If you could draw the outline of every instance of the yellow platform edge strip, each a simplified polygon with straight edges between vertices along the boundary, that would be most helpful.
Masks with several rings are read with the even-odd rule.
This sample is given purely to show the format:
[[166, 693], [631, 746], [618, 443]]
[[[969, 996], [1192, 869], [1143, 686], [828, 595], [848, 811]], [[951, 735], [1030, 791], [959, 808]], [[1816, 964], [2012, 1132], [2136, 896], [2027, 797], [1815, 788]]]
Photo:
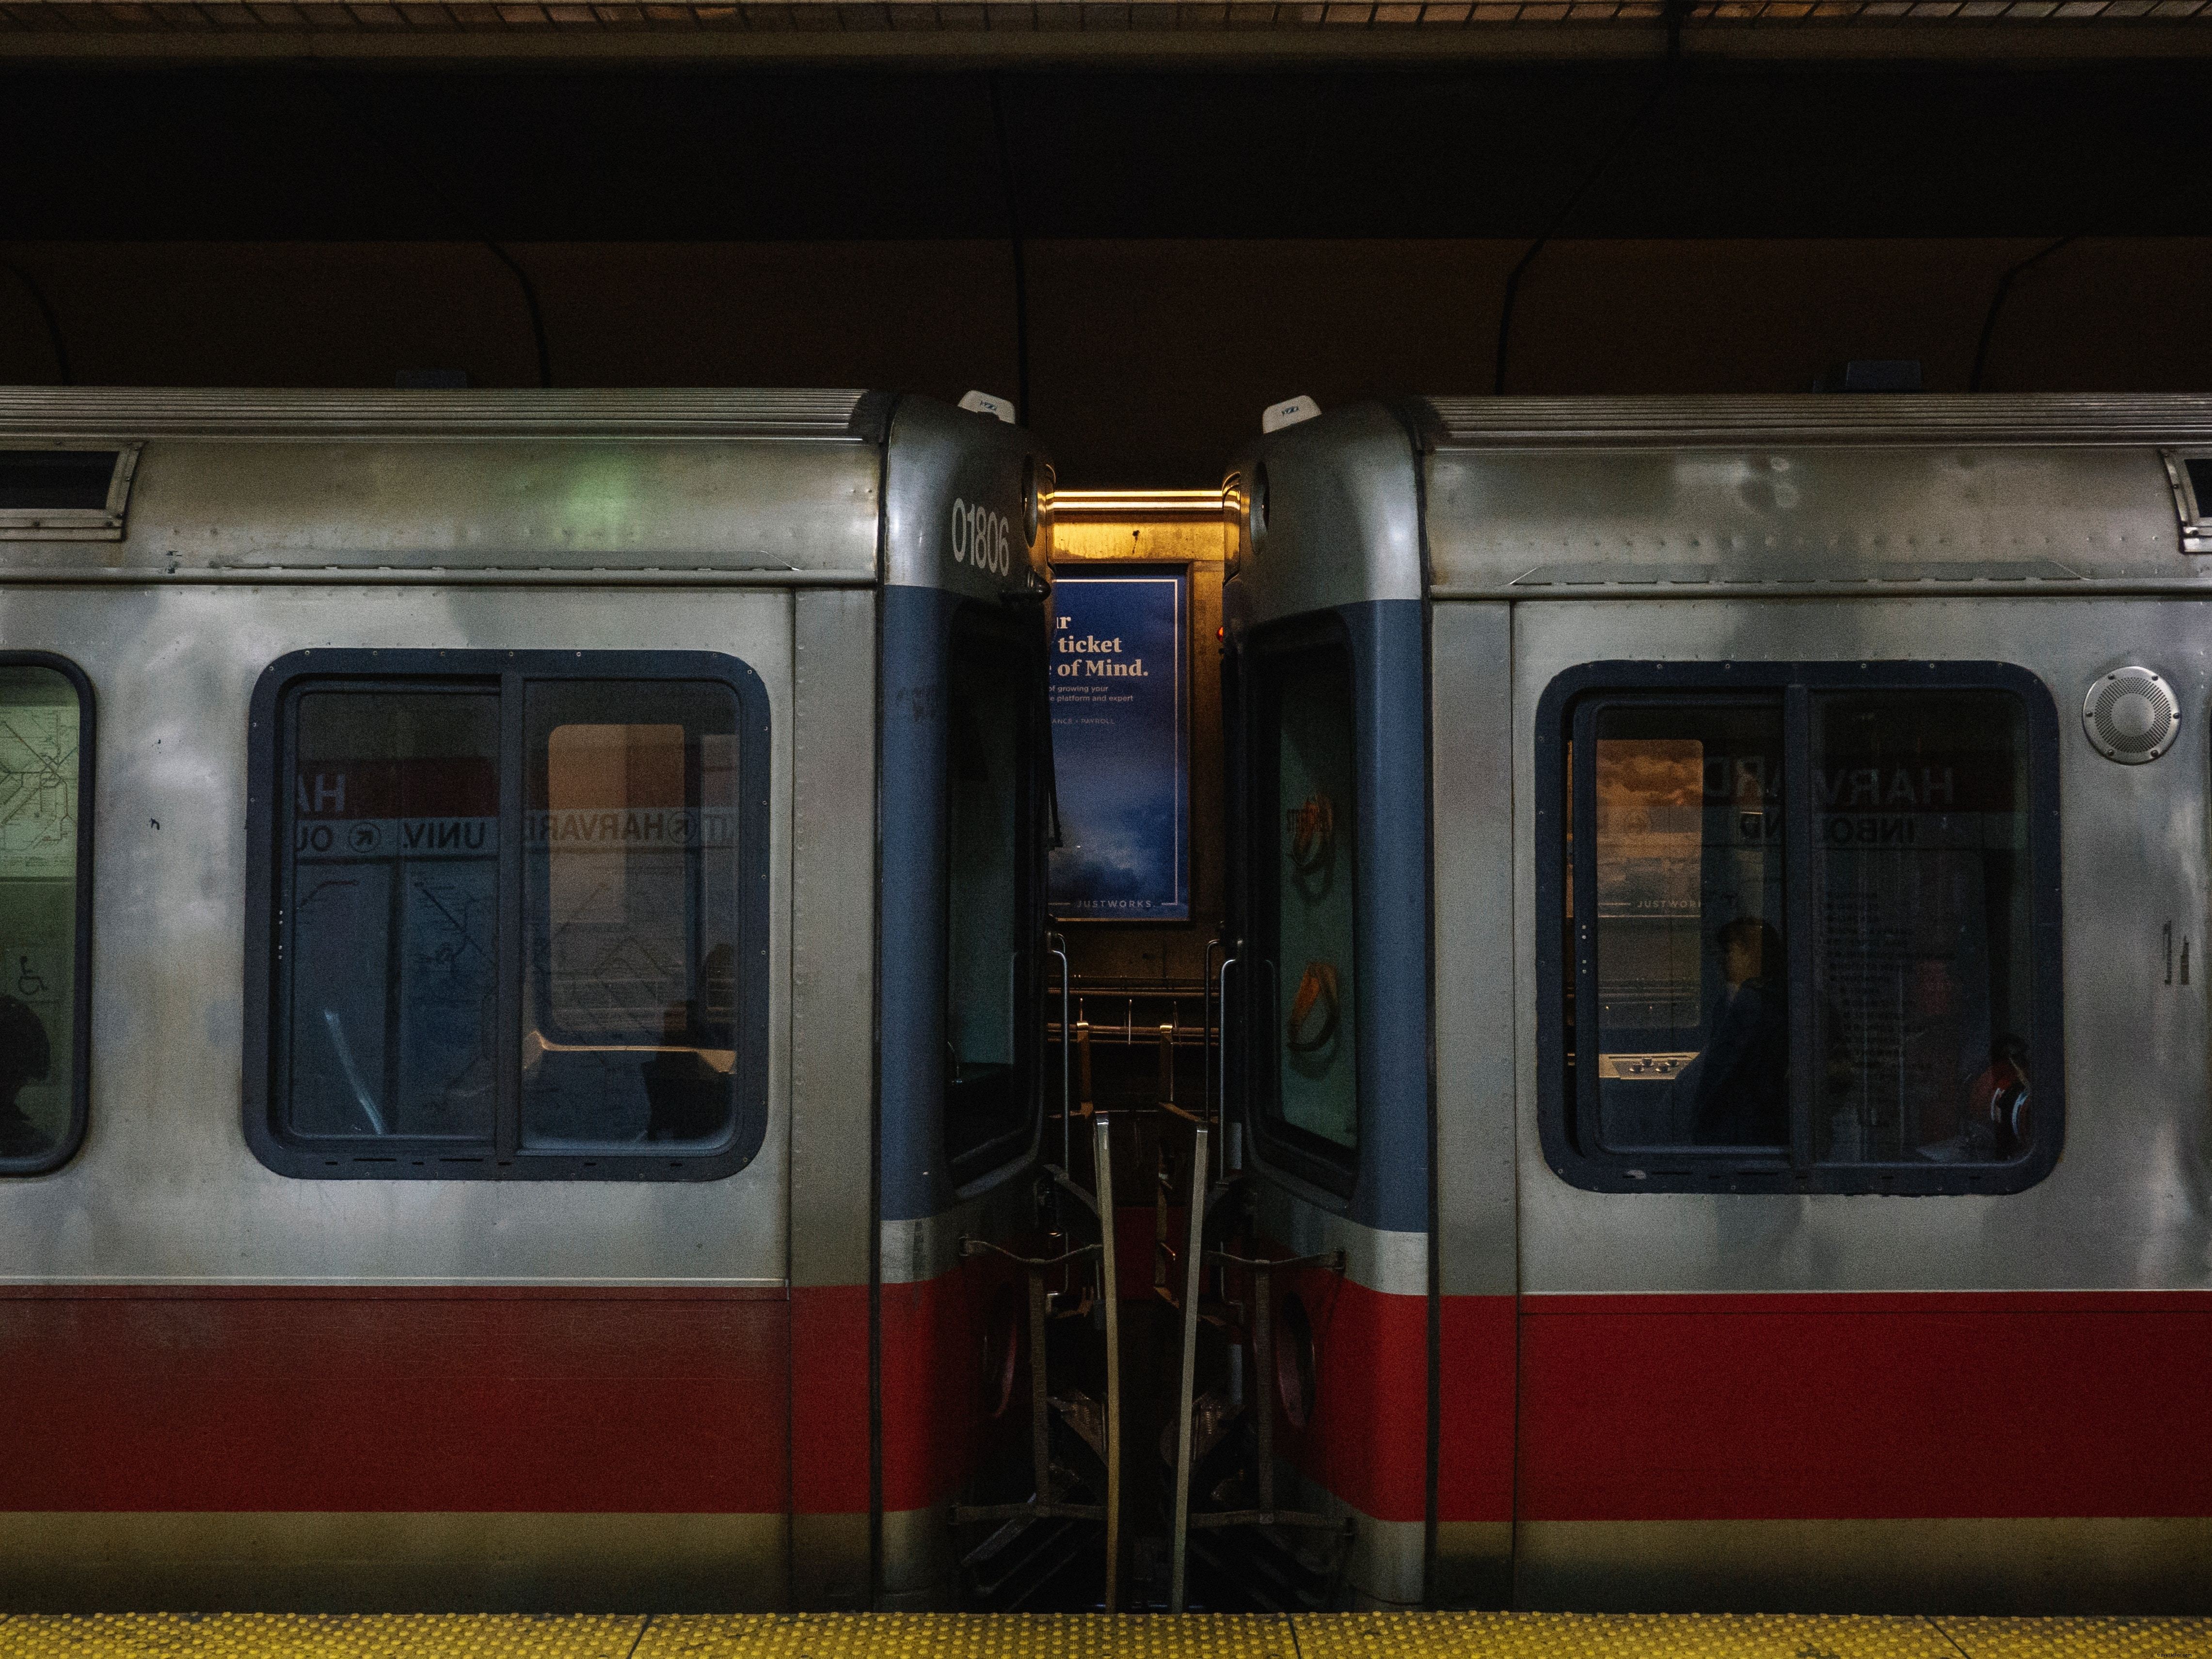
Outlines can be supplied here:
[[0, 1617], [0, 1659], [2212, 1659], [2212, 1619], [1365, 1613], [1286, 1615], [878, 1614], [645, 1615], [186, 1613], [25, 1614]]

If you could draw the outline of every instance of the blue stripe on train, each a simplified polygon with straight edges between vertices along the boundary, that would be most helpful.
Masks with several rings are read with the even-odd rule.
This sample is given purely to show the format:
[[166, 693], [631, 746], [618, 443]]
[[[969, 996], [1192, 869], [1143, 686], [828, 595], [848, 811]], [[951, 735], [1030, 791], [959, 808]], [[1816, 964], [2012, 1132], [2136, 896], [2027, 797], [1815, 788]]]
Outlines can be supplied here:
[[1429, 1225], [1430, 1012], [1428, 997], [1429, 849], [1425, 613], [1419, 600], [1380, 600], [1336, 608], [1350, 635], [1358, 695], [1355, 748], [1359, 776], [1358, 927], [1360, 970], [1357, 981], [1361, 1148], [1349, 1218], [1370, 1228], [1425, 1233]]
[[952, 1189], [943, 1164], [943, 1056], [945, 1039], [945, 793], [948, 640], [961, 596], [933, 588], [891, 586], [883, 591], [881, 653], [878, 942], [880, 1214], [884, 1220], [919, 1219], [945, 1210]]

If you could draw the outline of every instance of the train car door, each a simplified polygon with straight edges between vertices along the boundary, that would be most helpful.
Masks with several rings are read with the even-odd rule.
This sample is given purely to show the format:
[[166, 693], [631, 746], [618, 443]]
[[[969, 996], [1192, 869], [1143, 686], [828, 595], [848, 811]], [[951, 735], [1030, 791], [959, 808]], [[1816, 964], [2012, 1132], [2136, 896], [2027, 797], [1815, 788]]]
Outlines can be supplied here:
[[1431, 1443], [1428, 1005], [1425, 952], [1401, 947], [1426, 935], [1427, 860], [1422, 606], [1417, 598], [1377, 598], [1255, 621], [1264, 592], [1242, 596], [1237, 641], [1234, 945], [1224, 998], [1255, 1182], [1250, 1248], [1286, 1264], [1267, 1278], [1269, 1349], [1255, 1381], [1275, 1412], [1275, 1447], [1294, 1472], [1302, 1509], [1323, 1511], [1349, 1530], [1333, 1584], [1307, 1593], [1382, 1604], [1418, 1603], [1425, 1594]]
[[990, 416], [906, 399], [893, 419], [885, 486], [889, 526], [878, 651], [877, 1258], [871, 1294], [875, 1398], [871, 1454], [878, 1605], [938, 1606], [956, 1594], [949, 1500], [972, 1489], [1024, 1423], [1011, 1405], [1023, 1347], [1009, 1307], [1018, 1300], [1017, 1255], [1039, 1228], [1035, 1171], [1044, 1109], [1045, 846], [1049, 778], [1045, 698], [1049, 470], [1026, 434]]
[[1435, 601], [1430, 621], [1436, 1167], [1438, 1404], [1435, 1498], [1436, 1533], [1429, 1600], [1444, 1605], [1507, 1606], [1512, 1593], [1515, 1395], [1517, 1359], [1518, 1228], [1514, 1182], [1515, 1017], [1510, 607], [1499, 603]]

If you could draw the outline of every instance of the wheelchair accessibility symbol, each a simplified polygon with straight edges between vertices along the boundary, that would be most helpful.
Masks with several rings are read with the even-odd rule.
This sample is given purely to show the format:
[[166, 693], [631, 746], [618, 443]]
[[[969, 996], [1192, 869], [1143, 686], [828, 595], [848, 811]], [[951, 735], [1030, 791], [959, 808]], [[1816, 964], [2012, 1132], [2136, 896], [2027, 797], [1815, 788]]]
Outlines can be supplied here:
[[27, 1004], [57, 1001], [63, 989], [62, 975], [48, 951], [11, 950], [5, 954], [5, 975], [0, 975], [0, 989]]

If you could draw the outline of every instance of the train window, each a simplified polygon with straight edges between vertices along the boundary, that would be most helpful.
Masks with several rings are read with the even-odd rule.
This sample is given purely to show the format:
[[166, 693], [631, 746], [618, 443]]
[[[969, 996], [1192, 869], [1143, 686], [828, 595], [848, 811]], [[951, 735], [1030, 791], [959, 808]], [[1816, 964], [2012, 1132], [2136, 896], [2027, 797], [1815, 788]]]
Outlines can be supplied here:
[[1706, 705], [1611, 703], [1594, 708], [1594, 939], [1596, 994], [1586, 1036], [1595, 1047], [1598, 1139], [1614, 1152], [1663, 1146], [1788, 1145], [1787, 976], [1777, 927], [1783, 903], [1782, 708], [1770, 702]]
[[1036, 842], [1028, 827], [1036, 809], [1036, 750], [1042, 739], [1037, 709], [1041, 672], [1031, 636], [980, 607], [964, 607], [954, 622], [950, 656], [946, 772], [945, 1141], [948, 1156], [960, 1176], [981, 1174], [1030, 1128], [1036, 1109], [1030, 1030], [1036, 1024], [1031, 956], [1024, 943], [1038, 931], [1036, 875], [1023, 850]]
[[737, 699], [726, 685], [576, 681], [533, 684], [526, 690], [525, 933], [522, 1143], [532, 1149], [648, 1143], [712, 1146], [729, 1134], [736, 1106], [734, 1030], [739, 896]]
[[90, 794], [93, 717], [90, 686], [76, 665], [43, 653], [0, 653], [0, 1176], [38, 1175], [61, 1165], [82, 1141], [88, 1097], [90, 876]]
[[1350, 650], [1340, 639], [1331, 638], [1261, 654], [1255, 662], [1252, 869], [1258, 880], [1245, 997], [1254, 1016], [1249, 1063], [1254, 1067], [1252, 1099], [1261, 1107], [1261, 1129], [1308, 1174], [1339, 1187], [1359, 1143], [1355, 963], [1358, 830], [1353, 763], [1353, 678]]
[[489, 1138], [496, 1089], [499, 703], [497, 690], [386, 690], [373, 686], [313, 690], [297, 698], [290, 787], [293, 827], [284, 890], [288, 942], [285, 1103], [289, 1131], [297, 1137]]
[[250, 969], [267, 994], [248, 1000], [269, 1062], [264, 1083], [249, 1071], [246, 1130], [263, 1160], [289, 1174], [328, 1176], [708, 1178], [743, 1167], [764, 1133], [765, 708], [759, 680], [738, 663], [704, 653], [302, 653], [272, 667], [255, 696], [254, 885], [271, 903], [250, 939]]
[[1569, 918], [1564, 938], [1547, 949], [1545, 1141], [1556, 1169], [1579, 1184], [1625, 1190], [2014, 1191], [2040, 1178], [2057, 1156], [2061, 1127], [2057, 997], [2056, 725], [2049, 693], [2028, 674], [2001, 665], [1604, 665], [1563, 677], [1547, 694], [1538, 757], [1564, 810], [1541, 872]]
[[1827, 1164], [2005, 1163], [2027, 1154], [2035, 1141], [2033, 1010], [2027, 730], [2021, 700], [2008, 693], [1956, 690], [1927, 696], [1881, 693], [1838, 694], [1814, 699], [1811, 769], [1820, 836], [1809, 906], [1814, 1053], [1821, 1057], [1812, 1124], [1814, 1158]]

